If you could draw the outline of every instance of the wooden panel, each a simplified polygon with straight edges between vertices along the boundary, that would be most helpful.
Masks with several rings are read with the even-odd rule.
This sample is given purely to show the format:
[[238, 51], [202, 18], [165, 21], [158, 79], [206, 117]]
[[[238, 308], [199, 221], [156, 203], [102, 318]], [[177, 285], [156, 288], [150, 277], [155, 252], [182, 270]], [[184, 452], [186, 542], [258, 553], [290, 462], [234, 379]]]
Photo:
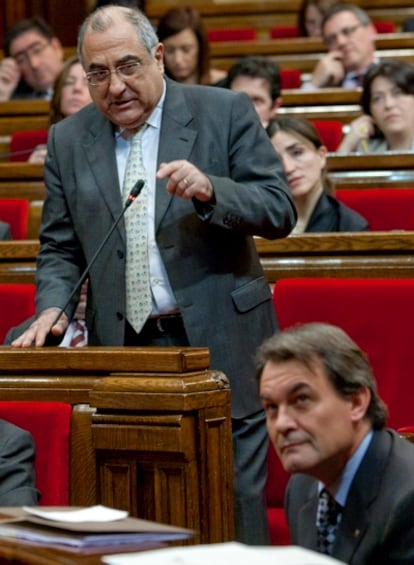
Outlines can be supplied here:
[[[223, 374], [209, 369], [209, 351], [204, 348], [118, 348], [92, 347], [75, 349], [57, 348], [35, 348], [20, 350], [5, 347], [0, 349], [0, 394], [3, 399], [61, 400], [74, 406], [71, 434], [71, 486], [70, 499], [72, 505], [106, 504], [127, 509], [135, 516], [154, 519], [197, 530], [197, 535], [188, 543], [206, 543], [230, 541], [234, 539], [232, 439], [229, 383]], [[221, 514], [220, 519], [216, 518], [217, 508]]]

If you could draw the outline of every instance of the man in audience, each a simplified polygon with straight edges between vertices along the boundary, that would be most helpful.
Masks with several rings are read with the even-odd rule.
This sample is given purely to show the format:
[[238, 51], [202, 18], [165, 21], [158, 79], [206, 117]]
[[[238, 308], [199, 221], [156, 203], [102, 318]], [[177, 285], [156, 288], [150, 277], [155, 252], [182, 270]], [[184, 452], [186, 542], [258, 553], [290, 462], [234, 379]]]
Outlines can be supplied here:
[[34, 462], [35, 458], [35, 448], [32, 436], [26, 431], [4, 420], [0, 419], [0, 506], [10, 506], [33, 505], [38, 504], [39, 497], [39, 493], [35, 486]]
[[12, 239], [11, 234], [10, 225], [6, 222], [0, 221], [0, 240], [10, 240]]
[[414, 563], [414, 483], [412, 479], [414, 464], [414, 446], [391, 430], [384, 428], [387, 416], [386, 408], [378, 395], [372, 369], [365, 355], [342, 329], [328, 324], [314, 323], [293, 327], [267, 340], [258, 350], [256, 367], [269, 436], [285, 469], [293, 474], [287, 488], [285, 506], [292, 543], [328, 554], [351, 565], [371, 564], [384, 565]]
[[14, 98], [40, 98], [51, 99], [53, 83], [62, 66], [63, 60], [63, 49], [59, 40], [50, 27], [42, 18], [35, 17], [30, 19], [21, 21], [6, 31], [4, 42], [4, 51], [5, 57], [0, 64], [0, 102]]
[[217, 85], [224, 86], [238, 92], [245, 92], [251, 99], [262, 124], [266, 128], [269, 124], [270, 120], [276, 116], [277, 110], [281, 104], [281, 89], [280, 72], [278, 66], [268, 58], [263, 56], [245, 56], [238, 60], [230, 69], [226, 78]]
[[365, 72], [375, 59], [375, 47], [376, 29], [365, 11], [356, 5], [336, 4], [326, 12], [322, 24], [323, 40], [328, 50], [327, 54], [321, 57], [312, 74], [310, 81], [304, 83], [303, 88], [310, 89], [338, 86], [350, 88], [361, 86]]

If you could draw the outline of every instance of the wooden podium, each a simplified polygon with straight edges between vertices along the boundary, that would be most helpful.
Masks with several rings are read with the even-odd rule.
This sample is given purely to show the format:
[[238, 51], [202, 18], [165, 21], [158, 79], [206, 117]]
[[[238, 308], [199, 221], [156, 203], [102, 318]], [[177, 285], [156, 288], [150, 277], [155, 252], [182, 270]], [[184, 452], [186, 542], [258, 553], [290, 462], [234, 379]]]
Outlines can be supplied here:
[[127, 510], [134, 516], [193, 529], [200, 533], [189, 543], [209, 543], [234, 540], [233, 477], [230, 402], [230, 388], [225, 374], [210, 369], [208, 348], [179, 348], [91, 347], [75, 349], [62, 348], [16, 349], [4, 347], [0, 349], [0, 399], [5, 400], [54, 400], [72, 404], [70, 503], [77, 506], [100, 504]]

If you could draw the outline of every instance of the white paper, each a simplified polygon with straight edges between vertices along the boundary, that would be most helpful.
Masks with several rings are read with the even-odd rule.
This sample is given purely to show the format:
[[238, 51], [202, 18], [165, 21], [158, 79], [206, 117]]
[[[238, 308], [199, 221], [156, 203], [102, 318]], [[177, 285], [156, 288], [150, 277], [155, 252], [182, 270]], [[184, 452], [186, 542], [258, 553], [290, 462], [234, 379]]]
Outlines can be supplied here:
[[326, 555], [295, 546], [249, 546], [236, 542], [169, 548], [135, 553], [104, 556], [101, 561], [108, 565], [195, 565], [211, 565], [212, 563], [225, 564], [237, 563], [237, 565], [252, 565], [252, 563], [260, 563], [260, 565], [314, 565], [332, 565], [343, 563]]
[[128, 517], [128, 512], [114, 509], [101, 505], [97, 505], [78, 510], [58, 511], [45, 511], [35, 507], [23, 506], [23, 510], [27, 513], [47, 520], [62, 522], [80, 523], [85, 522], [109, 522], [119, 520]]

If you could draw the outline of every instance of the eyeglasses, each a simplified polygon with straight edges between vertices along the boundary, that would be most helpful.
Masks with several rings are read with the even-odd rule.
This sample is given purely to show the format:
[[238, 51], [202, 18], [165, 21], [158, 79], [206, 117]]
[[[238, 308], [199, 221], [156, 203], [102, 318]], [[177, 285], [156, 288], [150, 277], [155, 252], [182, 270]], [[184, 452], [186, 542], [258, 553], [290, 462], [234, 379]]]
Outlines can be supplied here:
[[18, 66], [24, 66], [28, 62], [29, 62], [31, 57], [41, 55], [50, 44], [50, 41], [46, 42], [36, 42], [32, 44], [26, 49], [18, 52], [13, 56]]
[[346, 38], [348, 38], [352, 36], [358, 28], [363, 27], [365, 25], [360, 23], [353, 26], [345, 27], [341, 29], [338, 33], [329, 35], [324, 38], [324, 42], [327, 47], [330, 48], [337, 44], [338, 39], [341, 35]]
[[125, 80], [136, 76], [143, 67], [143, 63], [138, 61], [134, 61], [124, 65], [119, 66], [112, 70], [108, 69], [102, 69], [91, 71], [86, 73], [86, 77], [89, 85], [94, 86], [101, 86], [108, 83], [112, 74], [116, 73], [120, 79]]

